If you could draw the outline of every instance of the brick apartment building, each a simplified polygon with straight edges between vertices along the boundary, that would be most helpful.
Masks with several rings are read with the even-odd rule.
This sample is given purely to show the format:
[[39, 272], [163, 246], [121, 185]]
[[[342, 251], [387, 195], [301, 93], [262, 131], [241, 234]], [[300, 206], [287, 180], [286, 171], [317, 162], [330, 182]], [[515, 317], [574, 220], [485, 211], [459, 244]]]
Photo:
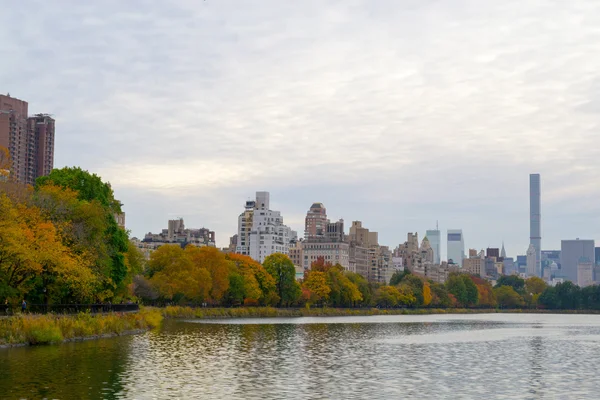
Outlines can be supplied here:
[[14, 98], [9, 95], [0, 95], [0, 146], [8, 149], [12, 160], [12, 169], [11, 174], [18, 182], [34, 185], [36, 177], [48, 175], [53, 168], [54, 152], [55, 120], [47, 114], [37, 114], [33, 116], [28, 116], [28, 102]]

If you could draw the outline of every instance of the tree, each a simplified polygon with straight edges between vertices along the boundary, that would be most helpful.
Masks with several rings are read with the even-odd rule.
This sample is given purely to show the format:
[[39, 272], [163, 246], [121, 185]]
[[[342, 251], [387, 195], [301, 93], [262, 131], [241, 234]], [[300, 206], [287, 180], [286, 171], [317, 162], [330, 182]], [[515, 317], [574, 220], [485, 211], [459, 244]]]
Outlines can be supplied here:
[[499, 278], [495, 287], [498, 288], [502, 286], [511, 286], [516, 292], [520, 294], [524, 293], [524, 288], [525, 284], [525, 280], [516, 275], [501, 275]]
[[10, 178], [10, 171], [12, 167], [12, 164], [9, 151], [7, 148], [0, 146], [0, 181], [7, 180]]
[[309, 290], [311, 294], [310, 299], [311, 301], [322, 302], [326, 302], [332, 289], [328, 285], [327, 278], [327, 274], [324, 272], [314, 270], [309, 272], [303, 284], [303, 288], [305, 288]]
[[432, 296], [431, 289], [428, 283], [425, 283], [423, 286], [423, 306], [429, 306], [432, 301]]
[[409, 269], [405, 269], [402, 271], [396, 271], [392, 276], [389, 283], [390, 286], [396, 286], [403, 280], [405, 276], [411, 273]]
[[230, 281], [229, 276], [229, 263], [222, 252], [214, 247], [207, 246], [199, 247], [188, 245], [184, 250], [196, 268], [205, 269], [210, 273], [211, 280], [210, 297], [214, 301], [219, 302], [228, 289]]
[[445, 286], [443, 284], [435, 283], [430, 284], [432, 295], [432, 300], [431, 304], [435, 306], [450, 307], [452, 304]]
[[395, 306], [398, 304], [398, 300], [400, 296], [400, 293], [397, 287], [391, 286], [382, 286], [375, 291], [374, 301], [377, 306], [386, 308]]
[[495, 295], [500, 306], [510, 308], [514, 308], [519, 307], [523, 305], [523, 300], [521, 296], [516, 292], [512, 286], [504, 285], [494, 289]]
[[226, 255], [226, 259], [232, 262], [240, 273], [244, 276], [245, 294], [246, 298], [243, 300], [249, 304], [274, 305], [280, 301], [278, 296], [274, 278], [270, 275], [262, 265], [254, 260], [250, 257], [245, 255], [231, 253]]
[[348, 272], [344, 272], [349, 281], [353, 283], [357, 288], [361, 295], [361, 299], [359, 301], [358, 299], [353, 302], [353, 306], [360, 305], [370, 305], [372, 301], [372, 291], [371, 287], [368, 281], [361, 275], [356, 273]]
[[301, 288], [295, 278], [295, 269], [293, 264], [289, 257], [284, 254], [279, 253], [275, 253], [266, 257], [263, 263], [263, 265], [268, 273], [274, 278], [279, 298], [279, 306], [291, 304], [299, 299], [301, 294]]
[[538, 277], [534, 276], [535, 277], [529, 277], [529, 278], [525, 280], [525, 292], [531, 295], [538, 295], [540, 294], [546, 289], [547, 285], [544, 280]]
[[[77, 167], [54, 169], [48, 176], [40, 177], [36, 180], [36, 192], [47, 195], [49, 191], [45, 187], [54, 186], [73, 191], [77, 194], [78, 205], [74, 218], [89, 222], [82, 224], [85, 232], [77, 232], [77, 225], [72, 226], [75, 231], [72, 237], [81, 238], [89, 237], [91, 233], [95, 240], [86, 242], [97, 251], [89, 252], [95, 256], [88, 258], [95, 263], [96, 270], [104, 276], [103, 290], [109, 295], [123, 285], [128, 272], [124, 254], [128, 251], [128, 237], [126, 232], [117, 225], [115, 215], [121, 213], [121, 203], [115, 199], [110, 184], [102, 182], [101, 178]], [[100, 235], [96, 234], [98, 227], [103, 229]]]
[[473, 282], [468, 274], [460, 274], [465, 284], [466, 294], [466, 301], [465, 305], [474, 306], [478, 304], [479, 298], [479, 293], [477, 288], [474, 282]]
[[161, 296], [169, 300], [176, 300], [183, 297], [193, 301], [201, 302], [210, 298], [210, 292], [212, 288], [212, 281], [210, 273], [207, 269], [194, 263], [189, 253], [184, 251], [179, 245], [162, 245], [150, 255], [150, 259], [148, 263], [154, 272], [151, 276], [151, 282], [158, 290]]
[[424, 295], [424, 282], [422, 278], [416, 275], [408, 273], [410, 274], [405, 274], [399, 286], [402, 286], [409, 289], [416, 300], [415, 306], [423, 306], [425, 302]]
[[451, 273], [448, 278], [446, 283], [446, 287], [449, 293], [453, 295], [458, 303], [462, 305], [467, 305], [469, 300], [465, 283], [460, 274], [456, 273]]

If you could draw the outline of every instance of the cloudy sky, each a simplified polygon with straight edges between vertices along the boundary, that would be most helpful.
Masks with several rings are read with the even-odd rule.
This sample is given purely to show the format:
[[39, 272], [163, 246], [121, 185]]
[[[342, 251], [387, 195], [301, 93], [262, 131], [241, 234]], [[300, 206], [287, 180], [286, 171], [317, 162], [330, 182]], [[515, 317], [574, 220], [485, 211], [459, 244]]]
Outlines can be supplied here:
[[207, 227], [216, 231], [218, 246], [227, 246], [245, 202], [258, 190], [270, 190], [272, 208], [281, 211], [287, 224], [302, 233], [304, 216], [312, 201], [324, 202], [331, 219], [362, 220], [365, 226], [380, 233], [380, 242], [393, 247], [406, 240], [406, 232], [433, 229], [438, 219], [440, 229], [463, 228], [467, 248], [499, 247], [504, 239], [508, 255], [524, 254], [529, 240], [528, 173], [542, 173], [542, 249], [560, 248], [560, 238], [600, 238], [600, 1], [512, 0], [508, 1], [418, 0], [341, 1], [225, 0], [132, 1], [104, 0], [100, 2], [23, 0], [3, 3], [0, 15], [0, 91], [28, 101], [31, 112], [53, 113], [57, 121], [55, 167], [78, 165], [109, 180], [125, 206], [128, 227], [136, 237], [166, 227], [168, 218], [183, 217], [188, 227]]

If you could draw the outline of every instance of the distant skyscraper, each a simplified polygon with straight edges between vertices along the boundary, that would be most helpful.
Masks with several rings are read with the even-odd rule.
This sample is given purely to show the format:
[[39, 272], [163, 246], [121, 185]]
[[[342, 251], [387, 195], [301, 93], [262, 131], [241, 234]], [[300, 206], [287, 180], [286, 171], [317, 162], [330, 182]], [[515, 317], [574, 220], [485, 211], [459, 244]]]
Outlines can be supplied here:
[[505, 259], [507, 257], [504, 245], [504, 243], [503, 241], [500, 255], [501, 258]]
[[434, 254], [434, 264], [440, 264], [441, 260], [441, 235], [436, 225], [436, 230], [426, 230], [426, 237], [428, 238], [430, 246], [433, 250]]
[[448, 260], [452, 260], [456, 265], [462, 266], [463, 261], [464, 257], [464, 241], [463, 234], [461, 229], [449, 229], [447, 232], [447, 256]]
[[526, 268], [526, 272], [527, 276], [538, 276], [536, 272], [537, 272], [536, 267], [537, 269], [536, 254], [536, 250], [533, 244], [530, 244], [526, 254], [527, 260]]
[[541, 191], [540, 174], [530, 174], [530, 243], [534, 246], [536, 254], [536, 276], [541, 276]]
[[578, 239], [574, 240], [561, 240], [561, 275], [566, 279], [576, 283], [578, 282], [578, 264], [582, 259], [591, 261], [594, 260], [595, 252], [594, 240], [581, 240]]
[[495, 257], [497, 260], [500, 256], [500, 249], [496, 248], [487, 248], [486, 251], [486, 257], [490, 258], [491, 257]]

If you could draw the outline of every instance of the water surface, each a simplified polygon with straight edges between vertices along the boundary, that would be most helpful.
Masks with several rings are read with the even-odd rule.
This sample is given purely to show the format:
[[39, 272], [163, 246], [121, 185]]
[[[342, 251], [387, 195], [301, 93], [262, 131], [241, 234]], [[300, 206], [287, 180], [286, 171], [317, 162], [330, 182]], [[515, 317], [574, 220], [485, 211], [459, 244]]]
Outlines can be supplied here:
[[253, 319], [166, 321], [161, 329], [141, 335], [49, 346], [0, 350], [0, 398], [113, 399], [215, 399], [412, 398], [416, 399], [463, 398], [535, 399], [552, 398], [600, 398], [600, 315], [479, 314], [473, 315], [386, 316], [276, 319]]

